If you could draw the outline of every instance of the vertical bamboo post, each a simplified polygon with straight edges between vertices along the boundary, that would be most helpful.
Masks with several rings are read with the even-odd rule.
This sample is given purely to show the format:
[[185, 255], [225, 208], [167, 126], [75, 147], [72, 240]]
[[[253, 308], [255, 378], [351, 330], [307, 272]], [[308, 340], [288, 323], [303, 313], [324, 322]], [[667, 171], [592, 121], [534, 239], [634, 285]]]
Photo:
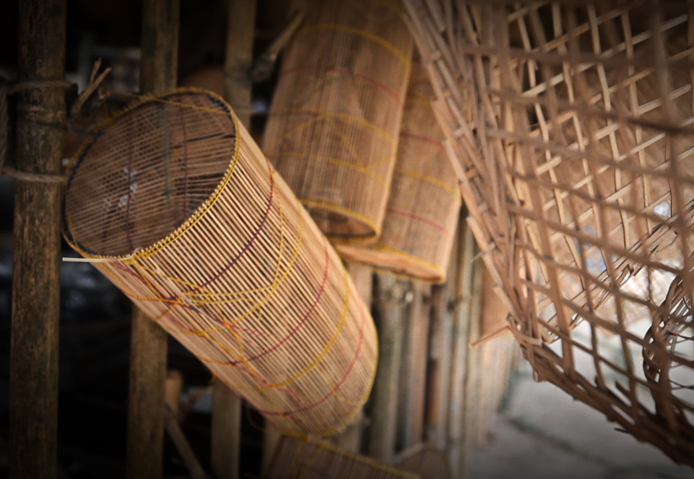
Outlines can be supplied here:
[[377, 274], [377, 294], [375, 303], [377, 310], [377, 323], [379, 338], [379, 356], [376, 376], [372, 392], [373, 402], [368, 451], [369, 455], [378, 461], [388, 464], [392, 462], [394, 456], [397, 424], [398, 375], [401, 357], [403, 330], [401, 321], [402, 317], [402, 307], [403, 285], [392, 276], [387, 274]]
[[449, 456], [454, 477], [459, 477], [462, 471], [461, 452], [461, 444], [463, 437], [464, 418], [465, 384], [467, 374], [468, 342], [469, 323], [471, 318], [471, 305], [473, 301], [473, 260], [475, 243], [471, 228], [467, 227], [467, 222], [461, 219], [458, 230], [457, 243], [457, 261], [451, 279], [455, 289], [453, 320], [454, 324], [453, 353], [451, 372], [451, 390], [449, 427]]
[[213, 392], [211, 435], [211, 455], [212, 469], [215, 476], [220, 479], [236, 479], [240, 477], [240, 457], [242, 410], [242, 401], [218, 381], [215, 381]]
[[[128, 415], [128, 429], [126, 459], [126, 478], [156, 479], [162, 478], [167, 347], [167, 335], [161, 328], [136, 307], [132, 320]], [[179, 15], [179, 0], [144, 0], [142, 25], [140, 87], [141, 93], [153, 93], [166, 91], [175, 87], [177, 80]]]
[[[485, 372], [481, 371], [482, 347], [478, 347], [468, 350], [466, 361], [466, 373], [462, 407], [463, 409], [461, 438], [458, 445], [458, 473], [461, 478], [466, 477], [465, 466], [468, 462], [472, 452], [477, 445], [480, 424], [484, 406], [481, 402], [482, 398], [481, 393], [482, 382], [485, 377]], [[468, 343], [480, 338], [482, 315], [482, 287], [485, 273], [483, 263], [480, 259], [472, 261], [472, 288], [470, 294], [471, 299], [467, 329]], [[476, 255], [479, 250], [475, 245], [472, 253]]]
[[425, 429], [426, 439], [442, 450], [446, 448], [449, 390], [449, 378], [451, 351], [451, 316], [448, 310], [448, 288], [445, 284], [432, 286], [432, 305], [429, 335], [429, 352], [427, 398]]
[[[248, 74], [253, 58], [253, 45], [255, 29], [256, 0], [227, 0], [227, 30], [224, 72], [224, 95], [227, 102], [232, 106], [240, 121], [246, 128], [250, 129], [250, 114], [252, 98], [252, 85]], [[226, 387], [216, 380], [214, 387], [211, 432], [211, 460], [213, 472], [218, 479], [238, 479], [240, 475], [240, 454], [242, 430], [242, 402]], [[264, 454], [263, 462], [265, 457], [271, 454]]]
[[[9, 470], [11, 478], [42, 479], [56, 477], [57, 441], [60, 232], [61, 186], [57, 183], [41, 183], [18, 179], [16, 183], [16, 198], [14, 228], [14, 262], [12, 304], [9, 432], [10, 438]], [[19, 95], [17, 109], [16, 153], [18, 170], [29, 173], [60, 174], [61, 168], [63, 132], [61, 127], [66, 117], [63, 85], [57, 85], [25, 90]], [[64, 81], [66, 29], [66, 0], [24, 0], [19, 3], [19, 82]]]
[[[409, 448], [422, 440], [424, 405], [424, 395], [426, 391], [426, 368], [427, 340], [429, 317], [422, 314], [425, 307], [425, 296], [426, 286], [424, 282], [416, 281], [412, 285], [411, 296], [412, 300], [403, 319], [404, 332], [403, 349], [404, 353], [400, 373], [400, 378], [407, 378], [407, 381], [401, 381], [400, 396], [400, 406], [398, 412], [399, 440], [400, 446], [405, 449]], [[428, 304], [426, 308], [428, 314]]]
[[419, 308], [414, 311], [417, 321], [415, 331], [415, 335], [417, 339], [416, 353], [415, 358], [416, 364], [414, 373], [417, 386], [413, 403], [413, 408], [411, 422], [412, 423], [410, 432], [413, 446], [424, 439], [424, 427], [428, 354], [428, 333], [430, 328], [431, 302], [431, 286], [427, 284], [419, 284]]
[[[361, 448], [363, 425], [363, 409], [357, 415], [351, 424], [341, 433], [335, 437], [335, 442], [341, 449], [355, 453], [359, 453]], [[347, 268], [357, 290], [366, 305], [370, 305], [372, 297], [373, 277], [371, 268], [357, 263], [347, 263]]]

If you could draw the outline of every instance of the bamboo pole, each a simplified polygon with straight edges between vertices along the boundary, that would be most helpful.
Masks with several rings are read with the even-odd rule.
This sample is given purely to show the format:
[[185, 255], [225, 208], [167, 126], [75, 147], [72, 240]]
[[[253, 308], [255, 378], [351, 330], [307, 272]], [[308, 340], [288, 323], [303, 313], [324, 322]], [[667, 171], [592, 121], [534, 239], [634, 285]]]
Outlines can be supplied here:
[[420, 284], [418, 293], [420, 296], [419, 305], [419, 309], [415, 311], [417, 322], [415, 330], [415, 334], [418, 339], [416, 359], [415, 380], [417, 385], [413, 404], [413, 408], [411, 421], [412, 423], [410, 432], [413, 445], [424, 440], [424, 421], [425, 415], [427, 371], [428, 355], [428, 333], [430, 328], [431, 308], [431, 285], [425, 284]]
[[392, 276], [388, 274], [377, 274], [377, 283], [375, 303], [377, 311], [377, 325], [379, 336], [379, 357], [377, 371], [372, 393], [372, 399], [371, 424], [369, 432], [368, 454], [377, 461], [387, 464], [392, 463], [395, 451], [397, 423], [398, 377], [402, 348], [403, 328], [401, 323], [402, 317], [402, 307], [403, 285]]
[[[401, 382], [400, 393], [400, 406], [398, 410], [399, 444], [402, 449], [407, 449], [420, 442], [423, 438], [424, 396], [426, 389], [426, 374], [427, 336], [429, 323], [427, 298], [425, 298], [427, 285], [419, 280], [412, 283], [412, 300], [409, 304], [403, 322], [404, 329], [403, 352], [403, 359], [401, 366], [400, 377], [409, 379]], [[422, 313], [426, 309], [427, 315]]]
[[450, 314], [448, 310], [448, 288], [446, 284], [432, 286], [432, 302], [431, 319], [429, 333], [429, 356], [427, 378], [427, 392], [425, 430], [426, 439], [442, 451], [446, 448], [448, 424], [449, 377], [450, 371], [452, 323]]
[[214, 381], [211, 432], [211, 457], [213, 473], [218, 479], [237, 479], [240, 475], [240, 450], [241, 442], [242, 402], [219, 381]]
[[[25, 179], [17, 179], [14, 224], [14, 262], [12, 302], [9, 433], [10, 437], [9, 472], [11, 478], [44, 479], [56, 478], [57, 442], [60, 234], [61, 184], [29, 181]], [[60, 174], [63, 133], [61, 126], [65, 119], [64, 87], [56, 82], [55, 86], [27, 89], [19, 94], [17, 109], [16, 156], [18, 171], [39, 174]], [[19, 5], [19, 82], [64, 81], [66, 22], [66, 0], [23, 0]]]
[[[252, 99], [252, 86], [249, 73], [253, 58], [253, 45], [255, 29], [256, 7], [256, 0], [227, 0], [227, 29], [224, 71], [224, 97], [235, 111], [241, 123], [250, 130], [250, 115]], [[226, 387], [216, 380], [214, 387], [211, 432], [211, 460], [213, 472], [218, 479], [238, 479], [240, 475], [240, 452], [242, 433], [242, 402]], [[271, 453], [267, 454], [264, 446], [263, 463], [267, 461]], [[272, 435], [270, 427], [266, 426], [264, 436]]]
[[[484, 348], [490, 345], [486, 344], [479, 347], [468, 350], [467, 358], [465, 383], [463, 395], [463, 409], [461, 439], [458, 444], [458, 473], [461, 478], [467, 477], [465, 466], [478, 443], [480, 427], [487, 420], [483, 417], [485, 405], [481, 403], [485, 400], [482, 391], [485, 381], [496, 380], [483, 370]], [[469, 340], [474, 340], [480, 337], [482, 318], [482, 294], [485, 270], [482, 262], [479, 258], [473, 262], [471, 299], [467, 333]], [[476, 255], [479, 250], [476, 246], [473, 250]]]
[[[352, 423], [348, 426], [346, 430], [335, 436], [335, 444], [342, 449], [353, 453], [357, 453], [361, 452], [361, 448], [364, 416], [362, 409], [356, 416]], [[372, 298], [373, 276], [371, 268], [357, 263], [347, 263], [347, 269], [357, 289], [365, 304], [370, 305]]]
[[473, 300], [473, 260], [475, 243], [473, 234], [465, 221], [460, 221], [458, 230], [457, 253], [457, 260], [454, 275], [450, 277], [454, 279], [455, 295], [455, 303], [453, 317], [454, 324], [453, 355], [451, 373], [450, 423], [448, 452], [454, 477], [459, 477], [463, 467], [460, 444], [463, 440], [465, 388], [465, 382], [467, 377], [468, 341], [469, 324], [471, 319], [471, 307]]
[[[132, 323], [128, 418], [128, 431], [126, 457], [126, 478], [156, 479], [162, 477], [165, 412], [165, 392], [167, 349], [167, 337], [165, 331], [139, 310], [135, 308]], [[155, 93], [175, 88], [177, 81], [179, 15], [180, 0], [144, 0], [143, 7], [140, 89], [141, 93]]]

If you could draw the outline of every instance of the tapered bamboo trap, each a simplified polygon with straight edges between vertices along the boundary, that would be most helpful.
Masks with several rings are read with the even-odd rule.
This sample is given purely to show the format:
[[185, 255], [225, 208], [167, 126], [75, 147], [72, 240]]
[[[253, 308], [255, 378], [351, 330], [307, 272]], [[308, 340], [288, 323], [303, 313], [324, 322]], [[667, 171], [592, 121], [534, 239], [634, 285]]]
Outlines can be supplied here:
[[461, 198], [455, 174], [443, 143], [445, 139], [431, 105], [434, 96], [428, 76], [419, 63], [414, 61], [406, 98], [395, 168], [381, 236], [375, 243], [367, 245], [351, 244], [337, 245], [338, 252], [347, 259], [361, 262], [419, 279], [440, 283], [445, 280], [461, 203]]
[[686, 302], [667, 299], [668, 287], [676, 277], [682, 281], [682, 298], [691, 298], [692, 240], [692, 202], [694, 198], [694, 142], [692, 85], [694, 28], [685, 2], [603, 2], [499, 3], [405, 0], [418, 46], [439, 99], [436, 112], [444, 121], [444, 131], [458, 153], [457, 170], [471, 225], [491, 275], [512, 315], [510, 327], [539, 380], [548, 380], [597, 409], [639, 439], [653, 443], [678, 462], [694, 464], [694, 441], [691, 434], [691, 381], [670, 381], [669, 370], [692, 379], [691, 334], [680, 334], [681, 327], [670, 326]]
[[399, 457], [396, 463], [396, 468], [406, 471], [417, 474], [423, 479], [453, 479], [451, 468], [446, 454], [439, 450], [431, 444], [420, 443], [402, 452]]
[[72, 164], [65, 200], [65, 235], [70, 244], [116, 284], [133, 302], [200, 359], [216, 377], [254, 407], [278, 430], [304, 434], [326, 434], [343, 428], [366, 400], [375, 374], [377, 350], [376, 333], [371, 318], [339, 258], [283, 180], [276, 173], [229, 108], [217, 95], [199, 90], [180, 90], [160, 96], [146, 97], [124, 111], [82, 146]]
[[420, 479], [418, 475], [400, 470], [361, 456], [344, 451], [327, 443], [310, 440], [309, 441], [283, 435], [275, 451], [272, 462], [263, 475], [263, 479], [389, 479]]
[[412, 40], [399, 5], [391, 0], [314, 0], [306, 3], [304, 26], [297, 32], [285, 53], [265, 132], [263, 150], [312, 215], [323, 232], [333, 241], [373, 240], [380, 235], [394, 166], [412, 51]]

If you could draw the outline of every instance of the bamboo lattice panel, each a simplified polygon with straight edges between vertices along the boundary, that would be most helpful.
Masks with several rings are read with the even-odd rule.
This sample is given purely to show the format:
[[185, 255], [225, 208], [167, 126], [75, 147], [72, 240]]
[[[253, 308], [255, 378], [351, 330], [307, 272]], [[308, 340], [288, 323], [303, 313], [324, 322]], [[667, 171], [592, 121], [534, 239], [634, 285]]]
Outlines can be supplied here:
[[351, 244], [337, 245], [338, 252], [347, 259], [361, 262], [419, 279], [440, 283], [445, 281], [462, 199], [457, 184], [457, 180], [443, 143], [445, 139], [431, 106], [434, 96], [428, 76], [419, 63], [414, 61], [407, 94], [398, 147], [398, 154], [381, 236], [376, 243], [368, 245]]
[[389, 0], [312, 0], [306, 6], [304, 23], [285, 52], [265, 132], [263, 150], [312, 215], [323, 232], [333, 241], [373, 240], [380, 234], [393, 170], [412, 53], [412, 39], [403, 18], [404, 13], [396, 3]]
[[272, 462], [263, 475], [263, 479], [420, 479], [418, 475], [387, 466], [367, 458], [344, 451], [324, 442], [308, 441], [293, 437], [283, 436], [280, 440], [274, 454]]
[[375, 372], [377, 351], [376, 333], [372, 320], [335, 251], [223, 101], [212, 93], [195, 90], [181, 90], [158, 97], [148, 97], [128, 108], [85, 143], [73, 161], [65, 199], [65, 234], [72, 247], [88, 258], [138, 306], [194, 354], [227, 386], [253, 406], [278, 430], [307, 434], [327, 434], [345, 427], [369, 395]]
[[472, 216], [470, 222], [492, 276], [511, 312], [511, 329], [540, 380], [548, 380], [600, 411], [639, 439], [655, 444], [678, 462], [694, 465], [694, 347], [690, 301], [692, 293], [692, 207], [694, 199], [694, 123], [692, 87], [694, 28], [686, 2], [609, 1], [529, 3], [497, 3], [405, 0], [415, 35], [439, 100], [436, 111], [446, 124], [445, 133], [458, 155], [457, 169], [463, 196]]

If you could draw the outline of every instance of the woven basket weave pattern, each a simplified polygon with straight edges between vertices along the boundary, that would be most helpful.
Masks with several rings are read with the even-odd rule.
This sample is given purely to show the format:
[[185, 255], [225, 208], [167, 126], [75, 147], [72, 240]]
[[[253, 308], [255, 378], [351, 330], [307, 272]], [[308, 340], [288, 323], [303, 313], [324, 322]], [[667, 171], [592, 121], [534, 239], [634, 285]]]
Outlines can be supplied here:
[[377, 347], [374, 324], [340, 260], [306, 212], [220, 98], [204, 92], [182, 91], [142, 102], [127, 111], [85, 145], [72, 171], [66, 197], [66, 237], [82, 255], [110, 260], [94, 264], [150, 316], [209, 367], [213, 374], [257, 409], [280, 431], [321, 434], [343, 428], [367, 397], [375, 374]]
[[336, 245], [340, 254], [349, 259], [359, 261], [419, 279], [441, 283], [445, 280], [461, 203], [456, 177], [443, 144], [445, 140], [431, 106], [434, 96], [428, 76], [419, 63], [414, 61], [406, 99], [398, 147], [398, 154], [381, 236], [374, 245]]
[[[639, 439], [655, 444], [676, 461], [694, 465], [694, 346], [688, 302], [694, 289], [692, 278], [692, 202], [694, 195], [694, 143], [692, 81], [692, 20], [684, 2], [624, 2], [611, 1], [534, 3], [436, 2], [437, 10], [417, 0], [405, 0], [438, 98], [445, 104], [446, 133], [459, 152], [463, 196], [472, 216], [469, 220], [492, 278], [512, 313], [511, 327], [538, 379], [550, 381], [600, 412]], [[455, 29], [437, 14], [450, 9], [458, 20]]]
[[398, 8], [387, 0], [331, 0], [309, 2], [303, 27], [299, 30], [285, 54], [264, 137], [263, 151], [310, 211], [321, 228], [332, 240], [373, 239], [380, 233], [394, 164], [412, 51], [412, 40]]

